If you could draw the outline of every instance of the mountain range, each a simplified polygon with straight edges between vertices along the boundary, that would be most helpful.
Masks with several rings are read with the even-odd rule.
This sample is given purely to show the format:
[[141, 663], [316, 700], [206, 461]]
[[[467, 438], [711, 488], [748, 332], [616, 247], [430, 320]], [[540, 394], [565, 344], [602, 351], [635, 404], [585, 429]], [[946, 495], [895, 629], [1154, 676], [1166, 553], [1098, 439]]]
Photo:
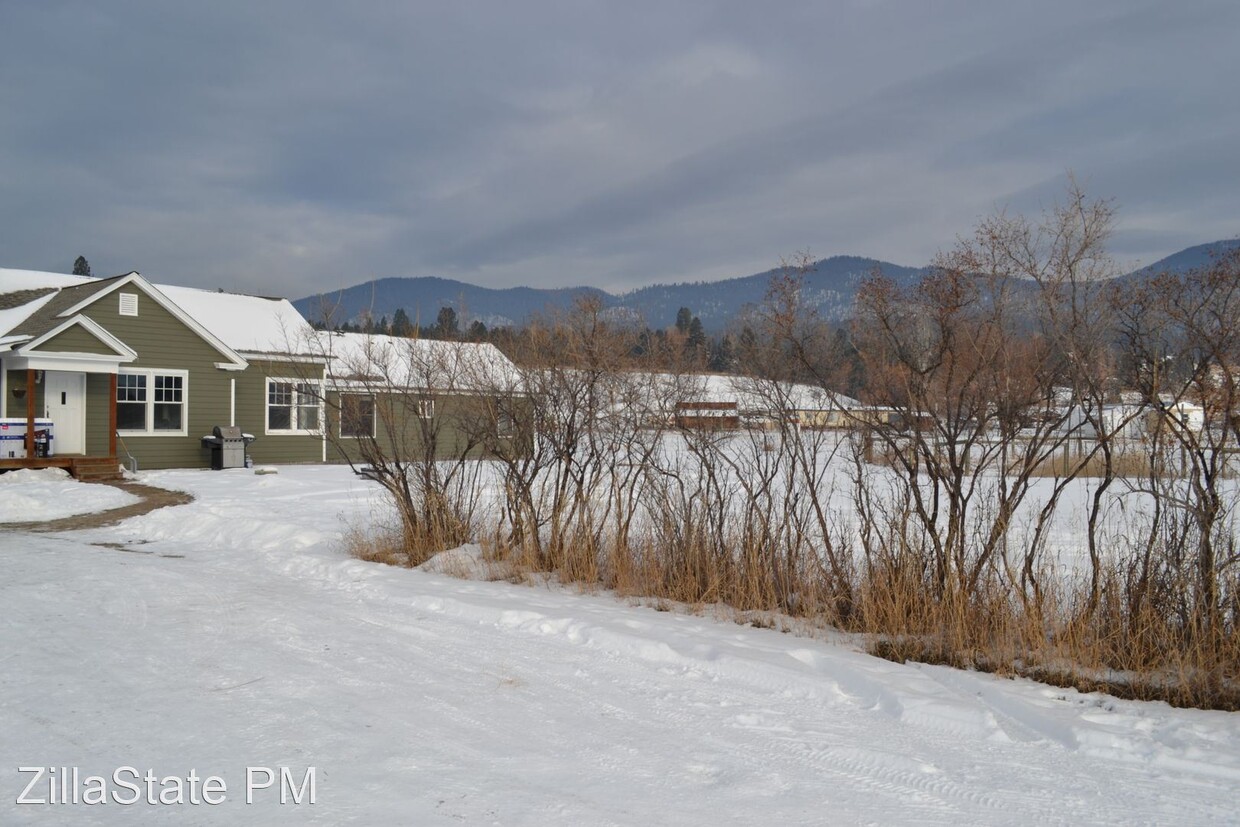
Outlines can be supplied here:
[[[477, 319], [490, 327], [522, 324], [536, 314], [569, 307], [581, 296], [597, 296], [612, 313], [640, 317], [654, 329], [672, 325], [679, 308], [687, 306], [709, 332], [723, 330], [746, 306], [761, 303], [773, 276], [781, 272], [778, 268], [761, 273], [713, 282], [654, 284], [616, 295], [590, 286], [548, 289], [525, 287], [495, 289], [439, 277], [385, 278], [366, 282], [334, 292], [313, 295], [293, 301], [298, 310], [311, 321], [356, 322], [368, 313], [375, 319], [390, 318], [402, 307], [414, 322], [426, 326], [433, 324], [441, 307], [454, 307], [463, 326]], [[924, 267], [907, 267], [875, 259], [851, 256], [835, 256], [817, 261], [804, 273], [804, 295], [826, 318], [841, 319], [849, 316], [858, 284], [873, 272], [880, 272], [900, 284], [913, 283], [928, 270]], [[1211, 253], [1240, 245], [1240, 239], [1192, 246], [1120, 278], [1144, 277], [1161, 271], [1183, 271], [1209, 263]]]

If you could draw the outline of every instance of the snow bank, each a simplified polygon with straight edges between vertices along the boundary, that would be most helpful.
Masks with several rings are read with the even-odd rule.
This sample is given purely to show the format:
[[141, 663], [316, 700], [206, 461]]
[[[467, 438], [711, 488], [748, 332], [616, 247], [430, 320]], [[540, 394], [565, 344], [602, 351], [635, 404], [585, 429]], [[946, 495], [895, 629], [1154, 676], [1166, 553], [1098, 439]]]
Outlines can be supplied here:
[[135, 496], [112, 486], [81, 483], [74, 479], [64, 469], [49, 468], [45, 469], [23, 469], [0, 474], [0, 523], [43, 521], [118, 508], [136, 502]]

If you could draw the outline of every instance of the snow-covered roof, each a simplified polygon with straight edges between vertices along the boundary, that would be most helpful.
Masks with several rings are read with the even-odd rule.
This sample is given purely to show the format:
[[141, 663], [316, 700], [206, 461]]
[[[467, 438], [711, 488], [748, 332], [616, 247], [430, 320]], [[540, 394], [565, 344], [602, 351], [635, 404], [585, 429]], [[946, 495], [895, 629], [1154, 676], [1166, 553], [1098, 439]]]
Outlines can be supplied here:
[[92, 278], [26, 270], [0, 268], [0, 339], [0, 347], [25, 340], [29, 336], [7, 335], [52, 299], [58, 290], [91, 282]]
[[739, 411], [766, 411], [776, 407], [797, 410], [814, 411], [840, 408], [857, 409], [864, 407], [859, 401], [837, 393], [832, 393], [811, 385], [751, 379], [747, 377], [712, 374], [654, 374], [651, 379], [670, 390], [678, 403], [736, 403]]
[[[212, 291], [174, 285], [152, 284], [158, 291], [216, 338], [235, 351], [250, 353], [282, 353], [297, 352], [294, 343], [303, 342], [310, 330], [309, 325], [288, 300]], [[43, 290], [56, 291], [112, 280], [25, 270], [0, 269], [0, 296]], [[6, 309], [0, 309], [0, 346], [21, 340], [26, 337], [6, 336], [55, 297], [57, 292], [50, 292]]]
[[15, 328], [50, 301], [57, 294], [53, 291], [41, 295], [33, 294], [34, 298], [11, 307], [0, 309], [0, 345], [26, 340], [30, 336], [22, 335], [7, 335]]
[[328, 357], [328, 374], [339, 383], [356, 382], [369, 387], [419, 388], [449, 391], [513, 391], [520, 387], [521, 378], [515, 366], [494, 345], [407, 338], [373, 334], [326, 332], [315, 332], [312, 337], [311, 353]]
[[156, 285], [157, 289], [231, 348], [244, 353], [277, 353], [300, 352], [299, 348], [310, 330], [310, 326], [287, 299], [276, 299], [169, 285]]
[[96, 280], [90, 277], [35, 271], [0, 268], [0, 294], [36, 289], [47, 288], [57, 289], [79, 285]]

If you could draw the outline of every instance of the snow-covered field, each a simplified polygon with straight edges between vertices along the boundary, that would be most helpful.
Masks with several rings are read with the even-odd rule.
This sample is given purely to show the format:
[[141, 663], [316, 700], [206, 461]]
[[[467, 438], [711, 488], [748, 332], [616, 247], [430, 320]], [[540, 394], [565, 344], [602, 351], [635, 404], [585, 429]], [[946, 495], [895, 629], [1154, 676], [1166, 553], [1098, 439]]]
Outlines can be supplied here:
[[[928, 666], [898, 665], [864, 655], [846, 643], [813, 640], [556, 589], [471, 581], [359, 562], [341, 552], [341, 531], [386, 513], [376, 487], [335, 467], [297, 467], [264, 477], [246, 471], [145, 473], [142, 482], [191, 491], [198, 499], [108, 528], [53, 536], [0, 530], [0, 823], [60, 824], [185, 817], [192, 823], [611, 824], [1236, 823], [1240, 818], [1240, 715], [1168, 708]], [[34, 767], [78, 767], [81, 780], [126, 766], [161, 777], [219, 776], [227, 791], [221, 804], [15, 804]], [[314, 766], [316, 804], [281, 804], [274, 785], [245, 802], [246, 766], [288, 767], [298, 784]], [[17, 481], [0, 489], [5, 507], [38, 483]], [[46, 780], [26, 797], [47, 798]]]

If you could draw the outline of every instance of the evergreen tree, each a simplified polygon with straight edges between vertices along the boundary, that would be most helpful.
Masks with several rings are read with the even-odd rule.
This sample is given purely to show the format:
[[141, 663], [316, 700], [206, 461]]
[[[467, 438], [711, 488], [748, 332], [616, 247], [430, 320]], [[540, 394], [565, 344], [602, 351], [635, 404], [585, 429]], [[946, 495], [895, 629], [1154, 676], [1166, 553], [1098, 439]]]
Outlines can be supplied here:
[[735, 358], [734, 347], [731, 336], [726, 334], [713, 342], [710, 351], [708, 366], [712, 371], [721, 372], [731, 372], [735, 366]]
[[454, 339], [458, 337], [459, 333], [458, 320], [456, 312], [451, 306], [445, 306], [440, 309], [437, 318], [436, 328], [439, 338], [446, 339]]
[[675, 324], [678, 331], [682, 334], [688, 334], [692, 319], [691, 311], [686, 307], [680, 307], [677, 313]]
[[687, 331], [688, 335], [686, 341], [687, 347], [695, 351], [700, 351], [706, 345], [706, 338], [702, 324], [697, 316], [693, 316]]
[[469, 331], [469, 338], [474, 341], [482, 341], [486, 339], [488, 331], [486, 325], [480, 320], [474, 320], [470, 326]]
[[386, 334], [390, 332], [390, 326], [386, 315], [383, 315], [380, 320], [376, 331], [377, 333]]
[[75, 261], [73, 266], [72, 275], [89, 277], [91, 276], [91, 272], [89, 264], [87, 260], [84, 256], [79, 255]]
[[403, 307], [396, 310], [391, 324], [391, 335], [401, 337], [410, 337], [413, 333], [413, 326], [411, 321]]

